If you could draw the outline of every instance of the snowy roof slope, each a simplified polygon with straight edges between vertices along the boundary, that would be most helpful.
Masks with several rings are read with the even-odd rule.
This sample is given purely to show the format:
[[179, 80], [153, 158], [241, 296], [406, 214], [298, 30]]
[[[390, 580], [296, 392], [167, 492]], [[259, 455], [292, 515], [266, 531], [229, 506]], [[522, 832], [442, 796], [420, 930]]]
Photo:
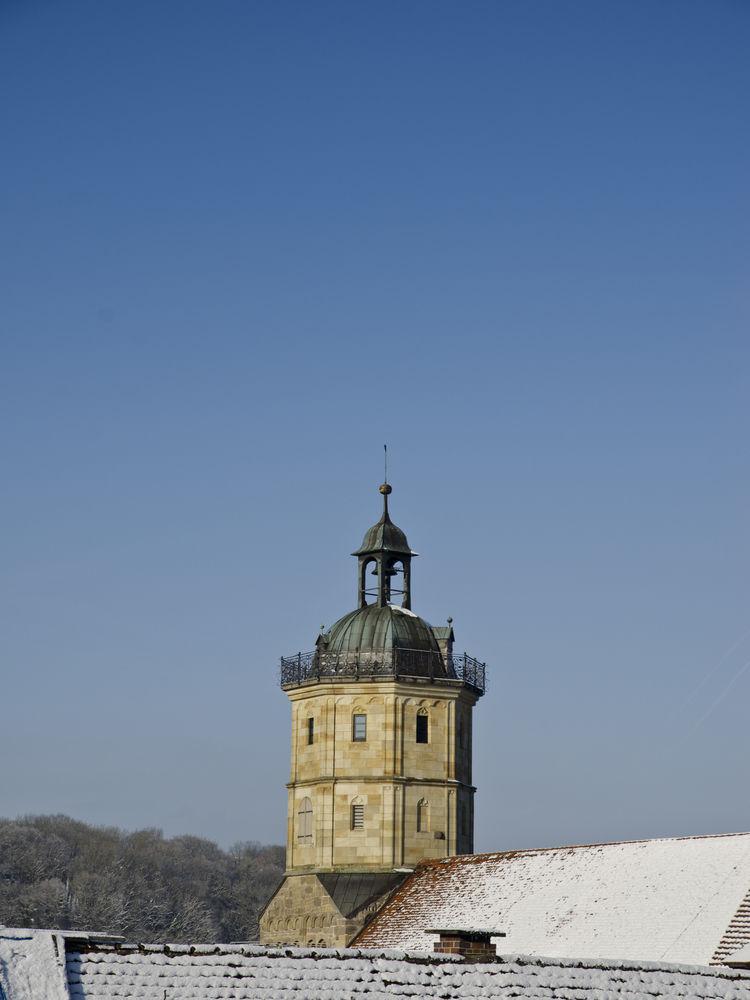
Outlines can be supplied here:
[[725, 964], [734, 966], [735, 965], [750, 969], [750, 944], [746, 944], [738, 951], [728, 956], [725, 962]]
[[720, 963], [725, 962], [729, 956], [734, 954], [738, 948], [744, 948], [747, 952], [750, 948], [750, 888], [740, 904], [731, 921], [714, 955], [713, 960]]
[[64, 973], [64, 943], [54, 932], [0, 927], [0, 997], [4, 1000], [69, 1000]]
[[610, 958], [707, 964], [724, 956], [715, 954], [732, 924], [731, 952], [750, 939], [750, 921], [741, 919], [743, 902], [750, 888], [750, 834], [668, 839], [454, 857], [420, 865], [354, 942], [361, 947], [395, 947], [425, 951], [431, 949], [436, 936], [424, 933], [424, 928], [470, 926], [503, 930], [502, 949], [524, 954], [593, 959]]
[[137, 997], [141, 1000], [313, 1000], [384, 1000], [397, 997], [417, 997], [453, 1000], [475, 997], [494, 997], [503, 1000], [643, 1000], [750, 1000], [750, 972], [742, 970], [643, 963], [573, 961], [511, 955], [483, 965], [466, 964], [456, 956], [371, 950], [269, 949], [252, 946], [129, 945], [74, 932], [0, 930], [0, 996], [5, 1000], [108, 1000]]
[[470, 965], [443, 955], [407, 956], [403, 953], [290, 949], [284, 950], [219, 946], [211, 948], [121, 946], [101, 951], [69, 952], [67, 966], [71, 1000], [109, 1000], [116, 997], [137, 997], [143, 1000], [220, 1000], [350, 1000], [359, 996], [379, 1000], [407, 996], [453, 1000], [475, 997], [494, 997], [506, 1000], [537, 1000], [566, 997], [576, 1000], [635, 1000], [646, 996], [651, 1000], [750, 1000], [750, 973], [720, 968], [567, 962], [510, 955], [491, 964]]

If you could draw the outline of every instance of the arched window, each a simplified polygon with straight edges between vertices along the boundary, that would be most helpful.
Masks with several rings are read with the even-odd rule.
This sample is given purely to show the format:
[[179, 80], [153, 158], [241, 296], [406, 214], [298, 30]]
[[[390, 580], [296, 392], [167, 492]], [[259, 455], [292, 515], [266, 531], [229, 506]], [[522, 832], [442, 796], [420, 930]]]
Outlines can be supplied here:
[[430, 828], [430, 821], [429, 802], [422, 798], [417, 805], [417, 832], [428, 832]]
[[311, 844], [313, 839], [313, 812], [311, 799], [306, 797], [301, 800], [297, 816], [298, 821], [297, 823], [298, 839], [301, 844]]
[[352, 800], [350, 808], [350, 826], [352, 830], [364, 829], [365, 813], [365, 806], [362, 797], [357, 797]]
[[426, 709], [422, 708], [418, 712], [416, 718], [416, 743], [427, 744], [429, 741], [429, 715]]
[[377, 582], [371, 583], [368, 587], [368, 574], [377, 578], [378, 573], [377, 568], [377, 561], [373, 558], [360, 560], [360, 607], [364, 607], [371, 604], [376, 604], [378, 599], [378, 593]]
[[399, 582], [398, 577], [404, 575], [404, 568], [402, 559], [393, 559], [388, 561], [386, 571], [387, 579], [386, 583], [387, 593], [386, 601], [394, 606], [401, 607], [403, 606], [406, 594], [404, 585]]

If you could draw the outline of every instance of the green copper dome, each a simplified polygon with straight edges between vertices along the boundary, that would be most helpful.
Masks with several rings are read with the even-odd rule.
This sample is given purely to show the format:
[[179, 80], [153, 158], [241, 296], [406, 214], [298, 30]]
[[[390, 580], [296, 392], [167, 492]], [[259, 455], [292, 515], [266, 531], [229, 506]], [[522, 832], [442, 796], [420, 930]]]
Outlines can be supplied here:
[[398, 681], [414, 679], [434, 681], [440, 679], [464, 683], [480, 695], [484, 690], [484, 665], [465, 655], [457, 658], [452, 652], [453, 634], [450, 618], [447, 626], [434, 628], [411, 610], [411, 560], [417, 554], [411, 551], [405, 533], [390, 520], [387, 502], [393, 488], [386, 481], [378, 488], [384, 500], [381, 519], [366, 532], [362, 545], [354, 554], [358, 562], [358, 608], [341, 617], [328, 631], [320, 630], [314, 651], [281, 659], [281, 681], [284, 688], [333, 679], [348, 680], [394, 678]]
[[439, 653], [439, 647], [431, 626], [421, 618], [409, 610], [391, 605], [381, 606], [369, 605], [351, 612], [338, 620], [324, 637], [325, 651], [329, 653], [374, 652], [396, 648], [434, 652]]

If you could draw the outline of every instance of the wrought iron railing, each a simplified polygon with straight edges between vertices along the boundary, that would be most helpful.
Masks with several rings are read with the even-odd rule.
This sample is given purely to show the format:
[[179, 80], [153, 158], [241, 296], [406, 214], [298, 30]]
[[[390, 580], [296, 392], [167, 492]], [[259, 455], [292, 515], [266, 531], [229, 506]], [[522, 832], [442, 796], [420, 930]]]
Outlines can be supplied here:
[[486, 664], [475, 659], [464, 652], [463, 654], [452, 654], [449, 658], [454, 675], [465, 683], [483, 694], [486, 689]]
[[361, 677], [385, 676], [406, 677], [412, 676], [434, 679], [445, 677], [461, 680], [481, 694], [486, 690], [486, 665], [467, 654], [452, 654], [445, 659], [438, 651], [406, 649], [395, 647], [391, 650], [346, 652], [338, 653], [319, 650], [281, 658], [280, 681], [282, 687], [293, 686], [329, 677], [338, 677], [344, 680], [355, 680]]

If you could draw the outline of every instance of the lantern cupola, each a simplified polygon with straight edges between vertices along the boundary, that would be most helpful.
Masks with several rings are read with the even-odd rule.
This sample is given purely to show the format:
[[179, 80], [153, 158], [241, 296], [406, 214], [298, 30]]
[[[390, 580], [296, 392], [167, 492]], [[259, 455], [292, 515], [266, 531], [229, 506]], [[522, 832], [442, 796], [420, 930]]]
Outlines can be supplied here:
[[[382, 608], [394, 603], [408, 610], [411, 606], [411, 582], [410, 567], [412, 557], [416, 555], [410, 548], [405, 533], [391, 520], [388, 507], [388, 498], [392, 491], [391, 485], [386, 482], [378, 488], [383, 498], [383, 511], [380, 520], [366, 531], [362, 544], [353, 554], [358, 560], [358, 607], [364, 608], [374, 603]], [[370, 582], [370, 577], [375, 577], [375, 581]]]

